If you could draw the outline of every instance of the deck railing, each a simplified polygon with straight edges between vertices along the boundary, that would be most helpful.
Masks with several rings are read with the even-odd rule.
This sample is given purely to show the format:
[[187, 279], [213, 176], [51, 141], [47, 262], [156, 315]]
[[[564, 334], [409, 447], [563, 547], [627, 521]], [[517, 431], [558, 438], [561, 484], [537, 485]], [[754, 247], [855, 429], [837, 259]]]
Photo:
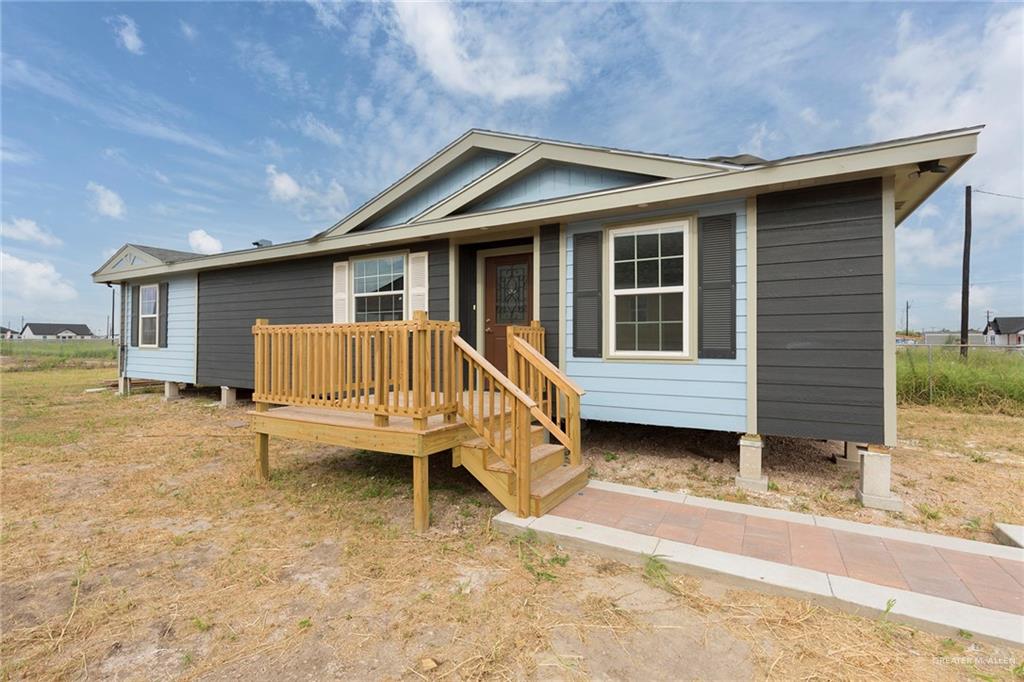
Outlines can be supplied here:
[[530, 515], [531, 440], [530, 435], [531, 416], [538, 407], [535, 402], [464, 340], [458, 336], [454, 337], [457, 413], [484, 441], [498, 458], [507, 464], [515, 473], [518, 514], [523, 517]]
[[378, 423], [386, 423], [389, 416], [407, 416], [421, 422], [433, 415], [444, 414], [449, 421], [454, 419], [456, 407], [453, 367], [455, 347], [452, 341], [458, 334], [459, 323], [430, 321], [422, 311], [416, 311], [413, 320], [405, 321], [341, 324], [272, 325], [261, 318], [253, 327], [255, 358], [254, 403], [326, 407], [373, 413]]
[[508, 333], [508, 367], [510, 379], [537, 404], [531, 411], [532, 416], [568, 449], [570, 465], [582, 464], [582, 455], [580, 425], [580, 399], [584, 392], [543, 355], [543, 328], [540, 334], [532, 334], [534, 339], [540, 338], [540, 347], [526, 341], [526, 337]]

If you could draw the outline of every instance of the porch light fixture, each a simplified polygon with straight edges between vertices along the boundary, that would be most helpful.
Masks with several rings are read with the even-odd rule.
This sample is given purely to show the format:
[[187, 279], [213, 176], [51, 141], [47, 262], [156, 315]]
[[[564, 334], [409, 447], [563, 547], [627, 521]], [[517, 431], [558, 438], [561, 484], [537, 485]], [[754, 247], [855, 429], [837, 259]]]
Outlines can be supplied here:
[[918, 177], [927, 172], [941, 174], [948, 172], [948, 167], [940, 163], [939, 159], [922, 162], [917, 163], [918, 170], [909, 174], [908, 177]]

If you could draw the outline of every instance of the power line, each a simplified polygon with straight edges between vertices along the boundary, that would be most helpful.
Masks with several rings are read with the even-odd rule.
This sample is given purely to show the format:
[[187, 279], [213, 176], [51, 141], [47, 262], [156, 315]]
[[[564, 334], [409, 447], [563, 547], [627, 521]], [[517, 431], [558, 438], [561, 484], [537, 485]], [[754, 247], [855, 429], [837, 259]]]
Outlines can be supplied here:
[[976, 193], [980, 193], [995, 196], [1014, 199], [1020, 200], [1024, 200], [1024, 197], [1015, 195], [1005, 194], [987, 191], [979, 189], [974, 189], [973, 192]]
[[[897, 280], [897, 284], [903, 286], [935, 286], [939, 287], [950, 286], [960, 286], [960, 283], [955, 282], [947, 283], [931, 283], [905, 282]], [[991, 284], [1014, 283], [1020, 282], [1022, 278], [1014, 278], [1010, 279], [981, 281], [974, 281], [973, 284]]]

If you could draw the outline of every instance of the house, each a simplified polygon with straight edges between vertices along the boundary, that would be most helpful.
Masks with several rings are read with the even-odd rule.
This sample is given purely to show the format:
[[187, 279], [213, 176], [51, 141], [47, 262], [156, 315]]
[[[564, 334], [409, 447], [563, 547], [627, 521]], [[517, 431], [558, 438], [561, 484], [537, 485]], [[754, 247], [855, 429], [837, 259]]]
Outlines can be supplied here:
[[0, 338], [5, 339], [16, 339], [20, 338], [20, 332], [0, 325]]
[[993, 318], [986, 326], [984, 330], [985, 340], [989, 345], [1004, 346], [1024, 346], [1024, 316], [1004, 316]]
[[[226, 400], [239, 388], [254, 389], [254, 321], [293, 325], [411, 319], [421, 309], [434, 321], [457, 321], [460, 340], [505, 374], [509, 328], [537, 320], [544, 340], [540, 352], [563, 377], [581, 388], [581, 418], [741, 433], [739, 485], [765, 489], [760, 463], [761, 435], [847, 441], [851, 459], [869, 455], [876, 489], [889, 490], [886, 448], [896, 444], [894, 230], [975, 153], [981, 126], [770, 160], [749, 156], [690, 158], [644, 153], [479, 130], [469, 131], [337, 223], [309, 239], [205, 256], [127, 244], [92, 275], [95, 282], [121, 285], [125, 343], [121, 373], [125, 384], [136, 378], [222, 387]], [[883, 495], [864, 492], [865, 504], [895, 505]]]
[[87, 325], [81, 324], [49, 323], [30, 323], [25, 324], [20, 333], [22, 339], [55, 339], [59, 340], [86, 339], [94, 338], [93, 334]]

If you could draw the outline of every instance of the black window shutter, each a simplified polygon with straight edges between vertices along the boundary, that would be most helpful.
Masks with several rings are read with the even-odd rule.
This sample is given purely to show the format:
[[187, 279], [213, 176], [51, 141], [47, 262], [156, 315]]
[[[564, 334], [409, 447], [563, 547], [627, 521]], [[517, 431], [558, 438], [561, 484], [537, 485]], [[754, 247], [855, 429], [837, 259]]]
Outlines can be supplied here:
[[575, 234], [574, 239], [573, 262], [573, 356], [578, 357], [602, 357], [602, 284], [601, 280], [602, 264], [602, 231]]
[[698, 358], [736, 358], [736, 218], [735, 214], [700, 217], [698, 244], [699, 261], [698, 276]]
[[158, 335], [158, 347], [167, 348], [167, 329], [168, 319], [167, 315], [168, 299], [168, 283], [159, 283], [158, 326], [159, 330]]
[[140, 321], [139, 317], [140, 311], [140, 286], [134, 284], [131, 288], [131, 340], [130, 345], [136, 348], [139, 344], [139, 327]]

